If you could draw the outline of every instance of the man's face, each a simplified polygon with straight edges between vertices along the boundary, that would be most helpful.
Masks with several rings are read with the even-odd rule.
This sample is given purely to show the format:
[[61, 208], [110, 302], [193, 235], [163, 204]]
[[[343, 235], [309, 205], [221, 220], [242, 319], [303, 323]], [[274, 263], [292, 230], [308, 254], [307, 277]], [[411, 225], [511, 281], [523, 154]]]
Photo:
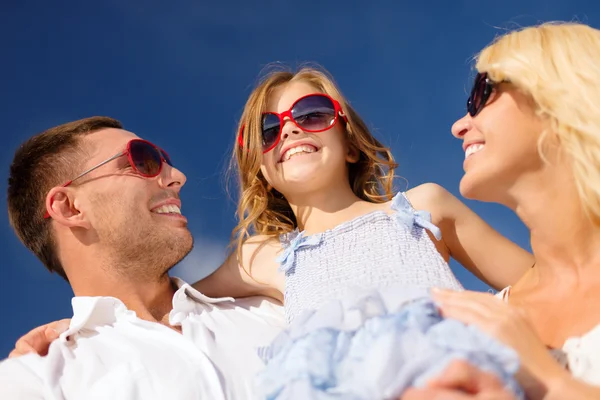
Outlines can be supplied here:
[[[164, 162], [159, 176], [151, 178], [143, 177], [132, 168], [127, 156], [122, 156], [100, 167], [84, 177], [76, 184], [77, 196], [82, 211], [92, 227], [90, 231], [109, 257], [112, 265], [117, 265], [123, 273], [132, 272], [137, 276], [146, 273], [150, 276], [165, 273], [182, 259], [192, 250], [193, 238], [187, 227], [187, 219], [180, 214], [181, 204], [179, 198], [179, 193], [186, 180], [185, 174]], [[111, 128], [96, 132], [83, 139], [91, 150], [91, 157], [87, 160], [84, 170], [100, 163], [124, 150], [131, 139], [138, 138], [135, 134], [124, 130]]]

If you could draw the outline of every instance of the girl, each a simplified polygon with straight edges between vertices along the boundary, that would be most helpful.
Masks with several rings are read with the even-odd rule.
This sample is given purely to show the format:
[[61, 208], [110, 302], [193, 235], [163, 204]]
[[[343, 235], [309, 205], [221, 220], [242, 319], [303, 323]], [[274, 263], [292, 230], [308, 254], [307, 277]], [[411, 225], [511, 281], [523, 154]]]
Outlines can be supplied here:
[[[438, 286], [452, 288], [461, 287], [446, 263], [451, 256], [482, 280], [497, 289], [513, 282], [534, 263], [530, 254], [499, 234], [442, 187], [427, 183], [402, 193], [393, 194], [394, 170], [397, 166], [390, 151], [372, 136], [365, 124], [325, 73], [314, 69], [305, 68], [296, 73], [275, 72], [265, 78], [249, 97], [242, 116], [233, 158], [239, 178], [240, 196], [237, 214], [240, 222], [234, 230], [238, 248], [214, 274], [193, 285], [207, 295], [241, 297], [253, 295], [266, 295], [284, 302], [289, 322], [304, 309], [318, 306], [323, 300], [342, 295], [346, 284], [385, 285], [392, 279], [426, 287]], [[322, 286], [320, 274], [329, 269], [337, 270], [338, 287]], [[409, 232], [394, 232], [394, 218], [405, 219]], [[297, 290], [287, 290], [300, 278], [305, 289], [314, 291], [305, 296]], [[371, 272], [359, 275], [352, 267]]]
[[[444, 326], [431, 304], [410, 302], [427, 297], [427, 292], [416, 288], [463, 289], [446, 263], [451, 255], [491, 286], [500, 287], [514, 280], [533, 264], [532, 256], [498, 234], [449, 193], [437, 185], [425, 184], [404, 193], [392, 194], [392, 183], [395, 164], [391, 152], [372, 136], [364, 123], [325, 73], [305, 67], [296, 73], [276, 72], [266, 77], [250, 96], [242, 116], [234, 156], [240, 179], [239, 223], [234, 232], [237, 236], [237, 249], [219, 269], [194, 286], [204, 294], [216, 297], [266, 295], [282, 301], [290, 329], [261, 353], [269, 365], [260, 380], [266, 398], [281, 398], [352, 394], [358, 398], [381, 398], [400, 394], [403, 388], [432, 376], [436, 357], [462, 356], [471, 359], [503, 376], [508, 384], [515, 362], [507, 352], [474, 333], [455, 326]], [[433, 327], [447, 336], [469, 338], [471, 343], [446, 345], [448, 351], [440, 351], [440, 344], [429, 338]], [[400, 349], [422, 349], [419, 368], [415, 368], [414, 352]], [[380, 354], [391, 353], [395, 356], [383, 360]], [[412, 377], [398, 382], [400, 374]], [[394, 371], [386, 380], [384, 370]], [[489, 358], [477, 359], [481, 353]]]

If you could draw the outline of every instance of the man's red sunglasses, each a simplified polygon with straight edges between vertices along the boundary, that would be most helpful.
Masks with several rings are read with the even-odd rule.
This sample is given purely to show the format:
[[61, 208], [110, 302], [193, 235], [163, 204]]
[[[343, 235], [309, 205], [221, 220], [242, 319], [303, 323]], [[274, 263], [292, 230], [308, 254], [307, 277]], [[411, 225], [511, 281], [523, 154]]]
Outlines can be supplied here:
[[[279, 143], [283, 127], [285, 123], [285, 118], [289, 118], [294, 124], [304, 131], [313, 133], [325, 131], [333, 127], [340, 117], [347, 123], [348, 120], [338, 101], [323, 93], [317, 93], [304, 96], [295, 101], [290, 108], [290, 109], [281, 113], [269, 112], [263, 113], [261, 122], [262, 144], [263, 153], [270, 151]], [[243, 147], [244, 140], [243, 135], [245, 126], [242, 126], [238, 135], [238, 144]]]
[[[70, 185], [76, 180], [80, 178], [111, 161], [126, 155], [130, 165], [135, 172], [144, 177], [151, 178], [158, 176], [162, 172], [163, 162], [171, 166], [173, 165], [167, 152], [148, 141], [140, 139], [132, 139], [127, 144], [126, 149], [120, 152], [80, 174], [62, 185], [62, 187], [66, 187]], [[50, 218], [48, 211], [45, 212], [44, 219]]]

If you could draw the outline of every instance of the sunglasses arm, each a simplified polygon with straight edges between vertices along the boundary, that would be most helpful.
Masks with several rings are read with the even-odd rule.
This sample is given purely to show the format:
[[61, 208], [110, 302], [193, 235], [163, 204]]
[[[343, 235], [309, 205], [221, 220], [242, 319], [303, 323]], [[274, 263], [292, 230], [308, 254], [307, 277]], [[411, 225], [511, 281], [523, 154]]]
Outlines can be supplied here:
[[74, 181], [80, 178], [98, 168], [106, 164], [115, 159], [127, 154], [127, 150], [122, 152], [118, 153], [108, 159], [85, 171], [76, 177], [71, 180], [68, 184], [70, 184]]
[[[111, 161], [124, 155], [128, 153], [128, 151], [126, 150], [116, 154], [108, 159], [93, 167], [85, 171], [76, 177], [62, 185], [62, 187], [66, 187], [70, 185], [71, 185], [71, 183], [94, 170], [106, 164]], [[50, 218], [50, 214], [46, 209], [46, 213], [44, 215], [44, 219], [46, 219]]]

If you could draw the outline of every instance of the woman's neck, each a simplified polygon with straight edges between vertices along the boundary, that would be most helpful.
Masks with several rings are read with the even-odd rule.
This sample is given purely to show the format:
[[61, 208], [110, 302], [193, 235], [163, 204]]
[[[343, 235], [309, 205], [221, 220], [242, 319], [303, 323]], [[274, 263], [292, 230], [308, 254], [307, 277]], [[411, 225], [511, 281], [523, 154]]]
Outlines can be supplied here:
[[560, 281], [563, 286], [567, 281], [577, 285], [596, 275], [600, 262], [600, 228], [594, 225], [584, 210], [571, 175], [566, 173], [557, 173], [547, 179], [539, 179], [536, 183], [531, 182], [514, 196], [514, 210], [531, 232], [531, 245], [536, 261], [534, 269], [528, 278], [542, 285], [551, 284]]

